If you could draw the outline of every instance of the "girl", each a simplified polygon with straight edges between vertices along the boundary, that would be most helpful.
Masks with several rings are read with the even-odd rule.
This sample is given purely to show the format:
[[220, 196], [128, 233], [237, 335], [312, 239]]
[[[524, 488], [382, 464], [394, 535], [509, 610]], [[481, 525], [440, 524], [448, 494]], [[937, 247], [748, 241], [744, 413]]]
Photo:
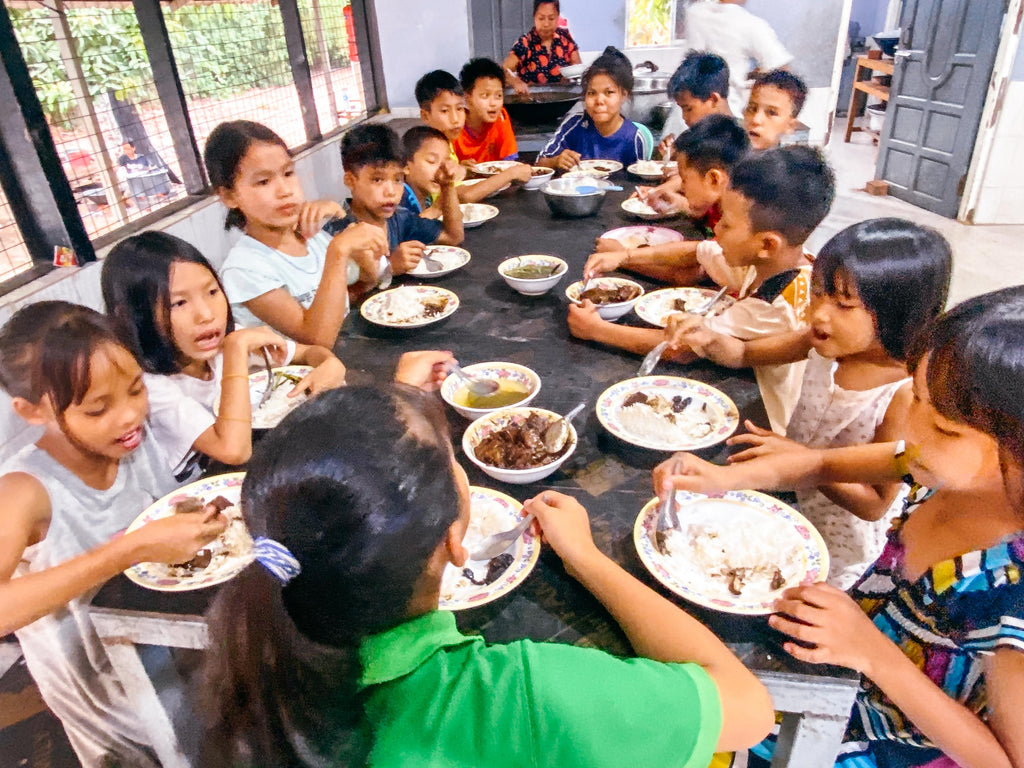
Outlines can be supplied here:
[[[804, 331], [746, 342], [709, 333], [700, 326], [690, 334], [680, 333], [679, 338], [697, 338], [707, 358], [726, 364], [780, 364], [807, 359], [800, 394], [784, 437], [747, 423], [750, 433], [730, 439], [729, 444], [749, 444], [754, 446], [729, 458], [738, 463], [768, 450], [782, 450], [792, 441], [814, 448], [835, 447], [896, 440], [912, 395], [906, 365], [910, 345], [917, 334], [943, 310], [952, 269], [949, 244], [938, 233], [900, 219], [875, 219], [856, 224], [835, 235], [822, 249], [813, 265], [809, 325]], [[821, 532], [830, 553], [829, 583], [842, 589], [849, 588], [881, 552], [891, 517], [900, 509], [894, 502], [900, 484], [832, 484], [797, 489], [799, 508]], [[669, 326], [676, 331], [692, 321], [676, 318]]]
[[[1020, 716], [1024, 684], [1024, 306], [1024, 287], [1019, 286], [972, 298], [945, 314], [917, 343], [910, 356], [914, 392], [903, 432], [909, 444], [893, 458], [894, 443], [825, 450], [794, 449], [762, 455], [741, 465], [751, 487], [778, 488], [804, 483], [891, 481], [904, 475], [911, 484], [903, 514], [895, 521], [883, 553], [848, 595], [824, 584], [806, 585], [784, 592], [770, 625], [793, 638], [784, 648], [800, 660], [844, 666], [861, 672], [866, 679], [853, 712], [839, 765], [987, 768], [1024, 765], [1024, 720]], [[656, 487], [711, 491], [722, 489], [723, 469], [684, 455], [680, 472], [672, 476], [664, 463], [655, 473]]]
[[212, 186], [229, 210], [225, 228], [239, 227], [244, 233], [220, 268], [225, 290], [239, 322], [250, 328], [264, 323], [299, 342], [332, 348], [348, 310], [348, 286], [361, 283], [360, 294], [366, 285], [376, 285], [381, 266], [379, 259], [390, 253], [384, 229], [363, 223], [355, 224], [333, 237], [320, 229], [326, 221], [346, 216], [340, 204], [330, 201], [306, 202], [286, 143], [267, 127], [248, 121], [235, 121], [219, 124], [208, 138], [203, 157]]
[[60, 719], [83, 767], [92, 768], [102, 765], [156, 766], [142, 723], [119, 684], [89, 618], [88, 604], [96, 587], [133, 564], [144, 561], [171, 563], [186, 561], [224, 529], [224, 519], [215, 512], [178, 515], [147, 524], [131, 534], [118, 536], [147, 506], [175, 488], [158, 443], [146, 433], [147, 397], [139, 365], [119, 342], [103, 316], [88, 308], [56, 301], [32, 304], [16, 312], [0, 331], [0, 385], [10, 394], [15, 412], [44, 431], [37, 443], [17, 453], [0, 468], [0, 636], [15, 632], [30, 671], [46, 703]]
[[[312, 365], [316, 368], [293, 388], [292, 395], [308, 390], [313, 393], [344, 384], [345, 366], [326, 348], [289, 343], [265, 327], [236, 329], [228, 302], [214, 269], [197, 249], [181, 239], [162, 232], [148, 231], [125, 239], [112, 249], [104, 262], [101, 279], [104, 302], [120, 338], [144, 368], [150, 397], [150, 425], [168, 455], [176, 477], [183, 482], [197, 470], [200, 454], [232, 466], [247, 462], [251, 453], [251, 409], [248, 382], [249, 356], [263, 348], [272, 349], [279, 365], [293, 361]], [[213, 412], [219, 394], [219, 413]]]
[[621, 113], [622, 103], [630, 97], [633, 85], [632, 67], [626, 56], [610, 45], [584, 73], [582, 80], [585, 113], [571, 115], [562, 122], [555, 135], [542, 151], [537, 161], [538, 165], [569, 171], [582, 159], [605, 159], [618, 161], [627, 166], [637, 161], [650, 159], [654, 145], [653, 137], [645, 126], [626, 120]]
[[461, 543], [470, 519], [468, 479], [454, 459], [444, 415], [435, 400], [407, 386], [381, 390], [353, 387], [329, 392], [289, 415], [257, 448], [242, 490], [246, 521], [257, 540], [262, 564], [246, 569], [219, 594], [211, 614], [211, 645], [220, 651], [207, 656], [208, 759], [211, 765], [491, 766], [704, 766], [716, 745], [749, 742], [769, 730], [771, 714], [768, 693], [719, 640], [694, 619], [626, 573], [594, 546], [585, 510], [571, 497], [550, 491], [526, 504], [568, 569], [609, 608], [643, 658], [622, 660], [592, 649], [523, 641], [493, 646], [458, 632], [453, 614], [436, 610], [442, 574], [447, 563], [463, 565], [468, 553]]

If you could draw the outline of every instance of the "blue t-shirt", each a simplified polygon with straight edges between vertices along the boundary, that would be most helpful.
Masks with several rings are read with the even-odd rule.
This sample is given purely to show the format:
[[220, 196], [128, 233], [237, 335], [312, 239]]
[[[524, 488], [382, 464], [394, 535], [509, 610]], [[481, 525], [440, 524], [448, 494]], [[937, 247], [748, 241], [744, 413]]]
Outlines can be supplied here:
[[[443, 224], [440, 220], [423, 218], [417, 213], [400, 205], [392, 216], [386, 220], [386, 231], [389, 243], [389, 249], [394, 250], [401, 242], [418, 241], [427, 244], [433, 244], [443, 232]], [[332, 235], [339, 233], [345, 229], [351, 224], [358, 221], [346, 203], [347, 215], [341, 219], [335, 219], [327, 223], [324, 229]]]
[[583, 159], [596, 159], [615, 160], [627, 166], [640, 160], [648, 160], [653, 155], [654, 141], [650, 132], [645, 126], [625, 120], [618, 130], [610, 136], [602, 136], [589, 116], [585, 112], [581, 114], [571, 115], [564, 120], [553, 137], [540, 153], [540, 157], [555, 157], [567, 149], [580, 153]]

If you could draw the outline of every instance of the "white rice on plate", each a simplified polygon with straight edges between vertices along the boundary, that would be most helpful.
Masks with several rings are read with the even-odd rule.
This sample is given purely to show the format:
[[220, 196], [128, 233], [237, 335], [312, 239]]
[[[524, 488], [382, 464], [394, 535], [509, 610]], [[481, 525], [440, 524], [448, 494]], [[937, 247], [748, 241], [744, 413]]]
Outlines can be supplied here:
[[635, 403], [619, 408], [617, 419], [620, 425], [631, 434], [649, 441], [668, 444], [681, 444], [701, 440], [713, 431], [711, 419], [703, 409], [693, 406], [680, 413], [672, 413], [670, 404], [667, 409], [656, 409], [644, 403]]
[[253, 547], [253, 542], [242, 518], [241, 508], [235, 504], [224, 509], [221, 513], [229, 520], [225, 531], [203, 548], [210, 551], [212, 556], [210, 563], [204, 568], [192, 569], [181, 564], [147, 563], [147, 572], [163, 578], [187, 581], [200, 576], [204, 579], [212, 578], [221, 570], [227, 567], [234, 568], [238, 558], [248, 556]]
[[[462, 543], [470, 553], [486, 537], [514, 527], [502, 507], [496, 504], [485, 503], [472, 506], [470, 521]], [[476, 588], [463, 573], [463, 568], [448, 564], [445, 569], [442, 579], [440, 594], [442, 600], [451, 601], [456, 598], [458, 592], [471, 587]], [[477, 579], [482, 578], [487, 569], [476, 562]], [[472, 568], [472, 561], [466, 565]]]
[[265, 390], [258, 388], [250, 391], [251, 401], [253, 410], [252, 419], [252, 428], [267, 429], [275, 427], [289, 412], [308, 399], [308, 395], [304, 393], [298, 394], [294, 397], [287, 397], [295, 386], [292, 381], [282, 378], [276, 372], [272, 383], [278, 384], [267, 401], [260, 407], [259, 402]]

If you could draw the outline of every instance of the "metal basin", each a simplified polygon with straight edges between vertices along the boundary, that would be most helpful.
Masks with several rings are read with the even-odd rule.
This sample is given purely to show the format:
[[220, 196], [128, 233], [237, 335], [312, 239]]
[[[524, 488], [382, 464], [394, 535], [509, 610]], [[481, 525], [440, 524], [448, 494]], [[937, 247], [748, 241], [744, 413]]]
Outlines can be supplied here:
[[[557, 216], [580, 218], [595, 215], [604, 201], [606, 193], [599, 179], [563, 179], [552, 180], [544, 185], [541, 190], [550, 209]], [[581, 186], [595, 186], [599, 188], [595, 191], [585, 194], [576, 194], [575, 189]]]

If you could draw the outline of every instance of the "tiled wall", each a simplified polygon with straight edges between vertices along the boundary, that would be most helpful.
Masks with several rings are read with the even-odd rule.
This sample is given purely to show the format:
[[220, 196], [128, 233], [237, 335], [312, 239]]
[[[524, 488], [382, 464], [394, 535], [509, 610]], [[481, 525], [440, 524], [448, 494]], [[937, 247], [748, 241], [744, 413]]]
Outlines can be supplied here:
[[1008, 85], [1002, 109], [998, 118], [993, 146], [981, 185], [981, 192], [974, 210], [973, 222], [979, 224], [1024, 224], [1024, 81], [1011, 81]]

